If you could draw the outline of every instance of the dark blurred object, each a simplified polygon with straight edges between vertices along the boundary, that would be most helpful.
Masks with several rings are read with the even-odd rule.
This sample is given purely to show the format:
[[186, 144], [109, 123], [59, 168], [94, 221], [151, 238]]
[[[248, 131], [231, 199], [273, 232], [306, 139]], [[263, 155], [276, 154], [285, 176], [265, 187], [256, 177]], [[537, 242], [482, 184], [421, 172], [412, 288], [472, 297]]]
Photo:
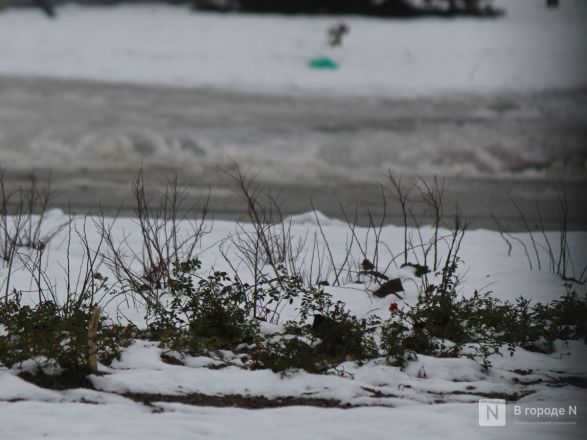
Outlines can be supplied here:
[[371, 271], [375, 269], [375, 267], [373, 263], [368, 259], [364, 259], [362, 263], [361, 264], [363, 271]]
[[401, 265], [401, 268], [408, 267], [414, 269], [414, 275], [417, 277], [421, 277], [426, 274], [430, 272], [429, 266], [411, 263], [408, 262]]
[[193, 8], [203, 10], [229, 11], [257, 12], [295, 14], [353, 14], [388, 17], [412, 17], [433, 15], [450, 17], [459, 15], [489, 17], [495, 17], [503, 15], [504, 11], [493, 6], [493, 0], [192, 0]]
[[342, 41], [345, 34], [347, 34], [350, 30], [349, 26], [344, 22], [340, 22], [328, 28], [328, 39], [330, 47], [338, 47], [342, 45]]
[[52, 18], [56, 18], [56, 12], [55, 5], [58, 3], [64, 3], [60, 0], [0, 0], [0, 10], [4, 8], [11, 7], [37, 7], [41, 9], [47, 17]]
[[[48, 2], [54, 13], [57, 7], [66, 4], [86, 5], [97, 6], [107, 6], [125, 4], [134, 4], [138, 5], [143, 4], [161, 4], [184, 5], [191, 5], [194, 0], [52, 0]], [[42, 1], [34, 0], [0, 0], [0, 10], [2, 5], [19, 8], [20, 7], [38, 7]]]
[[191, 4], [194, 9], [202, 10], [294, 14], [350, 14], [385, 17], [404, 17], [437, 16], [451, 17], [459, 16], [496, 17], [504, 14], [503, 10], [493, 6], [493, 0], [68, 0], [0, 0], [0, 9], [3, 2], [16, 7], [38, 5], [50, 16], [55, 16], [55, 5], [66, 3], [93, 5], [131, 4], [150, 3], [175, 4]]
[[547, 7], [552, 8], [558, 8], [559, 4], [559, 0], [547, 0]]
[[53, 4], [51, 0], [35, 0], [35, 4], [40, 8], [41, 8], [46, 15], [51, 18], [55, 18], [56, 16], [55, 10]]
[[398, 292], [403, 292], [404, 290], [401, 279], [397, 278], [393, 279], [387, 281], [383, 284], [376, 290], [373, 293], [373, 295], [378, 297], [383, 298], [391, 294], [401, 298]]
[[336, 332], [337, 328], [337, 323], [330, 318], [320, 314], [313, 315], [312, 331], [316, 336], [322, 338], [326, 335], [330, 333]]
[[361, 264], [362, 270], [358, 273], [362, 275], [367, 275], [376, 278], [384, 280], [389, 280], [389, 279], [386, 275], [379, 272], [371, 261], [365, 258]]

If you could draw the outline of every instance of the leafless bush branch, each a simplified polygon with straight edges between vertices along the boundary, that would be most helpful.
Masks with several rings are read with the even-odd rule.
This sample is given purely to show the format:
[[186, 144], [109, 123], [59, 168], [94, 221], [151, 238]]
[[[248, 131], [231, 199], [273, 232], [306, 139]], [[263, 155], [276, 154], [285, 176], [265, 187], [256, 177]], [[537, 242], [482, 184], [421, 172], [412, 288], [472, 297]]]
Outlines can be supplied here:
[[103, 215], [97, 225], [103, 237], [106, 248], [105, 261], [122, 285], [124, 290], [136, 292], [146, 304], [154, 305], [158, 300], [160, 292], [168, 287], [174, 263], [196, 258], [202, 237], [210, 231], [206, 223], [210, 194], [202, 200], [197, 200], [191, 204], [187, 204], [192, 185], [181, 188], [177, 176], [167, 181], [164, 191], [159, 195], [159, 199], [154, 201], [147, 195], [143, 169], [140, 169], [132, 185], [132, 192], [135, 203], [135, 217], [140, 233], [139, 240], [125, 235], [121, 238], [114, 237], [113, 230], [116, 219], [108, 223]]
[[533, 253], [529, 252], [528, 245], [520, 239], [505, 231], [499, 222], [492, 216], [502, 236], [508, 246], [508, 256], [511, 252], [513, 240], [522, 247], [531, 271], [536, 264], [539, 271], [543, 269], [543, 258], [547, 258], [549, 271], [558, 274], [564, 281], [572, 281], [582, 284], [586, 282], [587, 264], [578, 276], [569, 246], [568, 237], [568, 202], [563, 184], [555, 187], [559, 204], [558, 249], [554, 248], [557, 244], [552, 242], [545, 228], [542, 213], [539, 206], [535, 203], [535, 208], [537, 216], [539, 232], [543, 239], [543, 243], [539, 242], [528, 222], [526, 214], [509, 193], [508, 197], [519, 217], [529, 238]]
[[40, 257], [49, 242], [66, 224], [59, 225], [52, 230], [42, 234], [42, 229], [49, 204], [52, 198], [51, 187], [51, 174], [49, 173], [45, 181], [41, 183], [35, 172], [30, 175], [27, 186], [23, 186], [11, 191], [7, 188], [4, 171], [0, 166], [0, 263], [4, 263], [7, 267], [7, 279], [3, 281], [5, 301], [9, 298], [10, 280], [19, 249], [24, 248], [37, 251]]

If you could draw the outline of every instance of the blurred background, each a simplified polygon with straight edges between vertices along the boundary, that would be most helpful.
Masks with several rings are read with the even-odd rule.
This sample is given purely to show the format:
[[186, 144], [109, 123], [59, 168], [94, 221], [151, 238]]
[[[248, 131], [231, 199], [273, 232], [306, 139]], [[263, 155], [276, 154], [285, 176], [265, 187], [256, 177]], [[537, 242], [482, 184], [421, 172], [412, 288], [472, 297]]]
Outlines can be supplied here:
[[[206, 0], [155, 2], [98, 0], [66, 1], [34, 0], [0, 0], [0, 161], [8, 189], [23, 185], [33, 172], [51, 177], [56, 195], [53, 205], [82, 212], [99, 206], [131, 214], [129, 183], [142, 165], [149, 188], [155, 192], [176, 172], [197, 196], [212, 193], [211, 205], [217, 218], [236, 218], [246, 209], [231, 189], [236, 165], [257, 175], [258, 183], [281, 194], [285, 213], [306, 212], [313, 205], [328, 216], [340, 217], [340, 206], [362, 213], [382, 211], [379, 185], [390, 171], [410, 182], [437, 177], [445, 180], [448, 211], [458, 205], [475, 227], [496, 228], [493, 217], [512, 230], [523, 226], [509, 198], [516, 200], [537, 228], [536, 206], [540, 207], [546, 226], [556, 228], [562, 187], [569, 202], [569, 223], [572, 229], [586, 229], [587, 175], [587, 0]], [[399, 209], [390, 219], [399, 222]]]

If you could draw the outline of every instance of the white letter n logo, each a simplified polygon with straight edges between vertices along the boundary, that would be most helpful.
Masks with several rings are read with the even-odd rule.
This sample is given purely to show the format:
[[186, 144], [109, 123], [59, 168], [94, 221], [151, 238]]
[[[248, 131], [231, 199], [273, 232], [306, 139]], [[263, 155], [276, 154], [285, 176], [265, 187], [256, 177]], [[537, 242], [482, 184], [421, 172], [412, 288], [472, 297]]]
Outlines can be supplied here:
[[506, 426], [506, 401], [502, 399], [479, 399], [479, 426]]

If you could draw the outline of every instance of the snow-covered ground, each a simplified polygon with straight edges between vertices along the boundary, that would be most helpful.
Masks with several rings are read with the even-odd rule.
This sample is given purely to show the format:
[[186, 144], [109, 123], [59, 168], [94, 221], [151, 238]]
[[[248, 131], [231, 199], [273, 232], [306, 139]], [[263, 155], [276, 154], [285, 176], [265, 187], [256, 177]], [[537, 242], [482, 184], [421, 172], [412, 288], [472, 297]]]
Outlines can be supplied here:
[[[153, 342], [136, 339], [111, 366], [99, 365], [104, 375], [90, 377], [95, 390], [78, 389], [63, 391], [44, 390], [15, 376], [20, 370], [31, 370], [33, 362], [0, 371], [0, 437], [9, 439], [50, 438], [58, 439], [77, 438], [155, 439], [168, 438], [282, 438], [342, 439], [369, 438], [491, 438], [507, 436], [518, 438], [580, 438], [585, 428], [586, 390], [560, 381], [569, 375], [587, 376], [587, 346], [581, 341], [559, 342], [551, 355], [518, 349], [513, 356], [491, 356], [492, 367], [486, 373], [475, 360], [419, 356], [404, 369], [390, 366], [381, 358], [359, 366], [350, 360], [341, 364], [333, 374], [317, 375], [299, 371], [282, 375], [266, 370], [243, 370], [240, 355], [228, 352], [185, 358], [182, 366], [162, 362], [162, 349]], [[512, 251], [496, 231], [469, 230], [462, 244], [459, 293], [470, 296], [474, 290], [489, 291], [497, 298], [511, 301], [520, 296], [545, 303], [565, 294], [564, 283], [559, 276], [549, 271], [545, 240], [554, 245], [560, 239], [557, 232], [535, 235], [543, 270], [538, 270], [535, 255], [526, 256], [522, 243], [532, 247], [528, 233], [511, 235]], [[359, 407], [350, 409], [303, 407], [252, 410], [193, 406], [182, 403], [153, 401], [150, 407], [123, 396], [119, 393], [145, 393], [179, 397], [191, 394], [261, 396], [272, 398], [300, 397], [332, 399]], [[75, 268], [72, 272], [72, 290], [76, 290], [77, 268], [83, 268], [84, 247], [74, 231], [84, 231], [93, 250], [100, 244], [95, 223], [78, 216], [72, 223], [73, 238], [68, 240], [68, 228], [63, 228], [47, 243], [42, 264], [48, 285], [63, 299], [67, 266]], [[345, 286], [327, 288], [334, 298], [342, 300], [358, 318], [374, 313], [384, 318], [390, 315], [389, 304], [396, 300], [401, 308], [416, 304], [419, 282], [411, 271], [392, 264], [385, 273], [401, 278], [405, 288], [403, 299], [377, 298], [367, 292], [372, 286], [348, 280]], [[203, 261], [202, 274], [213, 268], [231, 271], [220, 252], [221, 243], [229, 256], [235, 251], [224, 240], [243, 231], [234, 222], [206, 223], [209, 233], [203, 236], [198, 257]], [[477, 400], [483, 396], [508, 396], [508, 425], [504, 428], [478, 427]], [[341, 263], [352, 233], [347, 224], [318, 215], [336, 262]], [[21, 248], [22, 256], [12, 269], [10, 287], [24, 292], [23, 301], [33, 304], [38, 298], [31, 274], [25, 264], [29, 250]], [[114, 238], [128, 250], [141, 251], [142, 241], [135, 219], [117, 219], [113, 228]], [[402, 251], [404, 229], [389, 225], [382, 230], [381, 266]], [[142, 327], [144, 310], [118, 298], [105, 305], [109, 316], [130, 319]], [[587, 232], [572, 232], [567, 236], [575, 272], [587, 264]], [[290, 218], [292, 237], [313, 237], [318, 231], [314, 213]], [[53, 234], [69, 219], [61, 211], [48, 212], [41, 233], [42, 238]], [[533, 418], [538, 408], [567, 408], [576, 404], [579, 417]], [[373, 250], [374, 235], [360, 227], [354, 233]], [[281, 309], [281, 323], [296, 314], [295, 304]], [[280, 323], [261, 326], [264, 333], [279, 331]], [[0, 268], [3, 293], [9, 267]], [[105, 265], [98, 268], [103, 277], [115, 278]], [[423, 227], [420, 232], [425, 242], [433, 231]], [[409, 235], [418, 241], [419, 233], [410, 228]], [[360, 262], [361, 256], [356, 247], [352, 257]], [[240, 266], [240, 275], [246, 278], [247, 267]], [[307, 270], [312, 263], [302, 259], [301, 265]], [[515, 413], [517, 405], [525, 415], [520, 416]], [[179, 232], [190, 230], [184, 222]], [[584, 286], [575, 285], [581, 295]]]
[[[403, 21], [345, 17], [352, 30], [340, 50], [326, 48], [326, 29], [338, 19], [323, 17], [292, 17], [194, 13], [178, 6], [61, 7], [57, 21], [49, 21], [36, 10], [9, 10], [0, 14], [0, 75], [41, 76], [213, 88], [272, 93], [356, 95], [383, 97], [441, 95], [451, 92], [522, 92], [549, 89], [572, 89], [587, 86], [587, 1], [563, 0], [560, 10], [547, 10], [542, 0], [500, 0], [495, 3], [508, 9], [506, 18], [495, 20], [464, 19]], [[513, 357], [491, 357], [493, 367], [486, 373], [474, 360], [419, 357], [402, 370], [375, 359], [360, 367], [351, 361], [340, 364], [338, 374], [316, 375], [298, 371], [284, 376], [265, 370], [247, 371], [236, 354], [186, 358], [183, 365], [171, 365], [160, 360], [161, 348], [152, 342], [137, 339], [112, 366], [99, 366], [104, 375], [90, 377], [95, 390], [80, 389], [61, 391], [42, 389], [17, 377], [20, 368], [0, 368], [0, 438], [102, 439], [223, 438], [345, 439], [432, 438], [583, 438], [587, 397], [584, 388], [563, 384], [562, 378], [570, 375], [587, 376], [587, 348], [580, 342], [558, 343], [555, 352], [547, 355], [518, 349]], [[536, 233], [541, 271], [528, 234], [515, 234], [512, 251], [497, 232], [478, 230], [468, 232], [463, 243], [460, 294], [471, 295], [475, 290], [490, 291], [497, 298], [511, 301], [522, 295], [534, 301], [548, 302], [566, 293], [563, 280], [550, 271], [544, 236]], [[359, 408], [290, 407], [273, 409], [212, 408], [154, 401], [150, 407], [118, 394], [128, 392], [180, 396], [195, 392], [211, 395], [238, 394], [273, 398], [304, 397], [335, 399]], [[74, 272], [83, 266], [83, 242], [68, 239], [65, 227], [48, 244], [41, 265], [54, 292], [62, 296], [67, 284], [64, 277], [68, 264]], [[374, 313], [387, 318], [391, 299], [372, 297], [364, 284], [346, 284], [328, 291], [359, 317]], [[236, 232], [234, 222], [216, 222], [201, 243], [202, 273], [214, 268], [230, 270], [219, 251], [219, 243]], [[508, 404], [508, 425], [504, 428], [479, 428], [477, 399], [490, 395], [525, 396]], [[34, 303], [38, 298], [30, 271], [23, 265], [28, 251], [22, 248], [22, 260], [11, 268], [0, 266], [0, 291], [5, 292], [10, 270], [10, 288], [25, 292], [24, 301]], [[347, 224], [322, 218], [322, 227], [339, 264], [344, 257], [350, 233]], [[516, 404], [524, 409], [578, 407], [578, 417], [572, 419], [519, 417], [514, 412]], [[567, 236], [576, 277], [587, 263], [587, 232], [572, 232]], [[406, 292], [398, 307], [410, 307], [417, 300], [418, 282], [412, 274], [392, 264], [386, 274], [402, 278]], [[119, 241], [140, 252], [142, 245], [134, 219], [119, 219], [114, 230]], [[402, 250], [403, 229], [388, 225], [381, 234], [388, 246], [380, 252], [380, 261], [389, 261]], [[107, 304], [105, 313], [144, 325], [144, 311], [117, 299]], [[299, 237], [320, 237], [312, 214], [292, 218], [292, 232]], [[328, 54], [342, 65], [337, 71], [319, 71], [308, 68], [310, 58]], [[46, 236], [68, 220], [60, 211], [48, 213], [41, 237]], [[93, 247], [99, 244], [94, 224], [88, 220], [86, 231]], [[546, 233], [552, 245], [560, 242], [558, 232]], [[294, 306], [282, 310], [283, 320], [295, 313]], [[83, 230], [83, 219], [78, 217], [72, 230]], [[429, 228], [421, 229], [424, 239], [432, 233]], [[100, 273], [114, 279], [103, 265]], [[414, 240], [420, 240], [416, 230], [409, 231]], [[280, 327], [266, 325], [267, 333]], [[518, 240], [527, 244], [528, 255]], [[42, 121], [39, 132], [47, 129]], [[362, 237], [366, 230], [355, 230]]]
[[[298, 16], [293, 17], [222, 14], [191, 12], [186, 8], [169, 6], [61, 7], [57, 20], [48, 20], [36, 10], [8, 10], [0, 14], [0, 74], [34, 75], [194, 86], [287, 93], [308, 92], [369, 95], [418, 95], [459, 91], [541, 90], [547, 88], [572, 88], [587, 85], [587, 31], [587, 2], [580, 0], [564, 0], [558, 10], [547, 9], [544, 0], [499, 0], [494, 3], [507, 9], [507, 16], [497, 20], [467, 19], [450, 20], [433, 18], [413, 21], [352, 17], [344, 17], [351, 30], [341, 49], [331, 51], [326, 44], [326, 30], [339, 18]], [[336, 71], [319, 71], [308, 68], [309, 59], [324, 55], [332, 56], [342, 67]]]

